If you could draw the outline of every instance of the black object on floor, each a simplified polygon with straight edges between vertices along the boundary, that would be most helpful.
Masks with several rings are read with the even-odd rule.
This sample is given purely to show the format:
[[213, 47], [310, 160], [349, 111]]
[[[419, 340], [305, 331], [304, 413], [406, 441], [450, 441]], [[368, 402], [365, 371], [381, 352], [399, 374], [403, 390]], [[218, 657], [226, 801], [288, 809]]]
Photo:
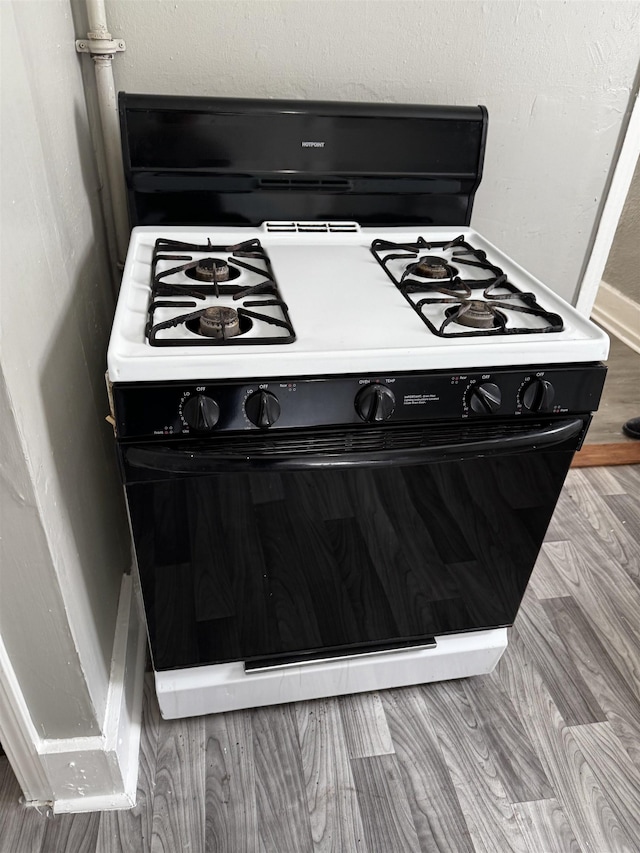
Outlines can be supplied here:
[[624, 434], [631, 438], [636, 439], [640, 439], [640, 417], [636, 417], [629, 420], [623, 425], [622, 430]]

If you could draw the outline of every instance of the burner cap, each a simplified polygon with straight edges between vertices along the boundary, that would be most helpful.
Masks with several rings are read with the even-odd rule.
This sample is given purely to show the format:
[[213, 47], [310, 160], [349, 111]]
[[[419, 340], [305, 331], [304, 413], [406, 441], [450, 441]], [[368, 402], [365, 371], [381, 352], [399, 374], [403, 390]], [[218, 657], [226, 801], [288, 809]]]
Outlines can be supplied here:
[[436, 256], [424, 256], [420, 258], [412, 266], [411, 272], [415, 275], [425, 278], [436, 279], [442, 279], [451, 278], [457, 275], [457, 269], [448, 264], [444, 259]]
[[504, 324], [501, 315], [490, 303], [480, 300], [467, 300], [457, 306], [453, 306], [447, 309], [445, 313], [452, 321], [464, 326], [480, 329], [493, 329], [502, 328]]
[[216, 258], [208, 257], [200, 260], [195, 267], [190, 268], [186, 271], [188, 276], [198, 281], [210, 283], [228, 281], [230, 277], [230, 270], [226, 261]]
[[199, 328], [200, 334], [209, 337], [224, 339], [230, 338], [239, 335], [241, 332], [239, 315], [236, 310], [225, 306], [214, 306], [206, 309], [199, 319]]

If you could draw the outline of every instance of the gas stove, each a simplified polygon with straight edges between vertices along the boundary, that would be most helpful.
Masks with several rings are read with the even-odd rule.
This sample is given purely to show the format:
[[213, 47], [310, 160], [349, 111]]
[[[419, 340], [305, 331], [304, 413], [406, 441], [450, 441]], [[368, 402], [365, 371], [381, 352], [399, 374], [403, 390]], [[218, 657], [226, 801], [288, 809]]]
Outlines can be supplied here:
[[114, 422], [160, 707], [163, 717], [186, 716], [489, 673], [503, 652], [574, 452], [581, 446], [604, 383], [608, 337], [469, 225], [473, 201], [481, 177], [488, 116], [484, 107], [338, 104], [120, 95], [124, 163], [133, 229], [107, 357]]
[[593, 362], [607, 357], [608, 337], [569, 305], [471, 228], [403, 227], [382, 229], [360, 226], [355, 223], [268, 222], [257, 228], [142, 227], [134, 228], [108, 355], [109, 377], [114, 382], [231, 378], [258, 375], [269, 378], [286, 373], [308, 376], [342, 372], [465, 369], [493, 366]]

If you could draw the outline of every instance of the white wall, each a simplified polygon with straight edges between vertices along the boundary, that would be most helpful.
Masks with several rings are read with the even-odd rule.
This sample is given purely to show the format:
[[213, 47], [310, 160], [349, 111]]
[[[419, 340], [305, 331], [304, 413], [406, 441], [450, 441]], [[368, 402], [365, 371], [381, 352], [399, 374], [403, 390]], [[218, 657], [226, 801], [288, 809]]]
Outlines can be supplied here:
[[76, 730], [99, 733], [98, 723], [88, 690], [79, 676], [80, 663], [68, 623], [61, 616], [65, 611], [60, 587], [51, 565], [51, 558], [28, 465], [3, 376], [0, 371], [0, 423], [3, 427], [0, 445], [0, 474], [2, 481], [0, 492], [0, 630], [15, 670], [19, 673], [23, 694], [38, 732], [53, 737], [69, 735], [69, 720], [82, 723]]
[[485, 175], [477, 197], [473, 224], [567, 299], [574, 297], [640, 59], [640, 4], [636, 2], [451, 2], [384, 0], [159, 0], [109, 0], [107, 4], [111, 33], [126, 40], [127, 51], [115, 61], [117, 87], [128, 91], [158, 93], [488, 105], [490, 120]]
[[640, 160], [639, 160], [630, 186], [625, 204], [606, 266], [603, 278], [609, 285], [615, 288], [640, 306]]
[[99, 199], [100, 190], [89, 133], [80, 66], [84, 58], [74, 52], [75, 35], [68, 1], [0, 3], [2, 22], [2, 136], [0, 365], [4, 379], [3, 456], [0, 460], [0, 489], [4, 502], [3, 556], [0, 566], [0, 631], [38, 734], [51, 739], [97, 733], [105, 712], [120, 580], [128, 564], [129, 540], [113, 451], [113, 436], [103, 419], [108, 410], [103, 378], [106, 346], [114, 306]]

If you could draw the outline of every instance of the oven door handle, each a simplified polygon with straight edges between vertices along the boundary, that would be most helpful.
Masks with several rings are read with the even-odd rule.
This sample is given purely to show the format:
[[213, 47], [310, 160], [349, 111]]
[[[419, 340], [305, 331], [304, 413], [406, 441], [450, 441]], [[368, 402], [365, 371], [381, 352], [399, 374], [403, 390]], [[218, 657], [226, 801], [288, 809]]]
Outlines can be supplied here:
[[463, 458], [526, 450], [533, 451], [558, 445], [577, 437], [584, 428], [585, 423], [582, 417], [558, 422], [527, 432], [495, 438], [436, 444], [424, 447], [407, 448], [349, 453], [244, 455], [202, 450], [176, 450], [170, 447], [131, 446], [124, 450], [125, 460], [131, 467], [169, 474], [208, 474], [252, 470], [293, 470], [385, 467], [400, 464], [412, 465], [440, 461], [449, 457]]

